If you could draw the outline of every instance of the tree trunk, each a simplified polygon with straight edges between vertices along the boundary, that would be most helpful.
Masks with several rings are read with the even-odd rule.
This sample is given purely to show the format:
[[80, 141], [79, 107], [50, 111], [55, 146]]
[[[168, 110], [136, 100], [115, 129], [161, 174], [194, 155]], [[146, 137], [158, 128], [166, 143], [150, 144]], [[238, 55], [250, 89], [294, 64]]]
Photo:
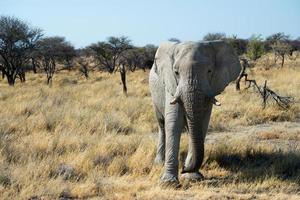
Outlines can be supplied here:
[[285, 55], [283, 53], [282, 57], [281, 68], [283, 67], [285, 59]]
[[14, 76], [10, 74], [6, 74], [7, 79], [8, 83], [10, 86], [14, 86], [15, 82], [15, 80]]
[[245, 79], [247, 78], [247, 74], [245, 72], [247, 66], [249, 66], [248, 61], [244, 59], [242, 59], [242, 66], [241, 64], [242, 69], [236, 82], [236, 90], [239, 91], [240, 91], [240, 82], [243, 77], [245, 77]]
[[2, 79], [5, 79], [5, 72], [6, 71], [2, 70]]
[[36, 65], [35, 61], [36, 60], [32, 58], [31, 60], [32, 62], [32, 69], [35, 74], [37, 73]]
[[243, 76], [244, 78], [245, 74], [245, 67], [246, 66], [242, 65], [242, 69], [236, 82], [236, 90], [239, 91], [240, 91], [240, 82]]
[[121, 65], [120, 68], [120, 74], [123, 87], [123, 92], [127, 97], [127, 93], [126, 78], [126, 71], [125, 66]]
[[21, 72], [22, 73], [19, 73], [20, 80], [23, 84], [26, 80], [25, 75], [25, 72]]
[[85, 78], [88, 79], [89, 78], [88, 71], [89, 70], [85, 70], [84, 73]]
[[52, 76], [48, 76], [47, 79], [47, 85], [51, 85], [52, 83]]

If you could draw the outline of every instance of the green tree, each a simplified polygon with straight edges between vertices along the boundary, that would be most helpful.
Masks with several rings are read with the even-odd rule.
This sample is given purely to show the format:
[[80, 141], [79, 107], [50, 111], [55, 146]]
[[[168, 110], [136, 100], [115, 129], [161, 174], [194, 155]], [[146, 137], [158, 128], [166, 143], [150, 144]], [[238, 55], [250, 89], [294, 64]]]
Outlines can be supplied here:
[[234, 50], [237, 55], [241, 55], [245, 53], [247, 49], [247, 40], [238, 38], [237, 37], [236, 35], [232, 35], [232, 36], [226, 38], [226, 41], [232, 46]]
[[225, 40], [226, 38], [226, 34], [224, 33], [208, 33], [203, 37], [203, 41], [207, 41], [220, 40]]
[[250, 39], [249, 40], [247, 47], [247, 50], [246, 54], [248, 58], [255, 61], [256, 60], [261, 57], [264, 53], [265, 52], [263, 40], [261, 36], [262, 35], [252, 35]]
[[97, 64], [101, 70], [105, 70], [111, 73], [114, 71], [118, 64], [117, 62], [118, 60], [125, 51], [132, 48], [131, 42], [127, 37], [121, 36], [123, 37], [110, 37], [105, 41], [100, 42], [92, 44], [88, 47], [92, 53], [92, 55], [94, 58]]
[[25, 74], [26, 66], [29, 61], [31, 53], [35, 47], [37, 42], [42, 36], [42, 32], [40, 29], [31, 27], [26, 23], [17, 18], [14, 17], [0, 16], [0, 62], [0, 66], [2, 73], [7, 79], [9, 85], [15, 85], [15, 81], [18, 76], [23, 83], [25, 80]]
[[121, 37], [109, 37], [107, 41], [101, 42], [96, 43], [89, 46], [88, 48], [90, 49], [95, 60], [100, 69], [108, 71], [109, 73], [113, 73], [117, 68], [119, 70], [123, 87], [123, 91], [125, 95], [127, 95], [126, 76], [126, 70], [125, 66], [126, 66], [124, 63], [120, 62], [121, 58], [126, 51], [133, 48], [131, 44], [131, 42], [127, 37], [123, 36]]
[[76, 56], [76, 53], [74, 48], [70, 43], [66, 41], [64, 37], [59, 37], [55, 36], [57, 37], [47, 37], [40, 40], [37, 44], [37, 48], [36, 59], [41, 61], [42, 62], [41, 66], [42, 66], [47, 76], [47, 84], [51, 84], [52, 80], [53, 77], [56, 70], [57, 63], [68, 64], [70, 64], [71, 60]]

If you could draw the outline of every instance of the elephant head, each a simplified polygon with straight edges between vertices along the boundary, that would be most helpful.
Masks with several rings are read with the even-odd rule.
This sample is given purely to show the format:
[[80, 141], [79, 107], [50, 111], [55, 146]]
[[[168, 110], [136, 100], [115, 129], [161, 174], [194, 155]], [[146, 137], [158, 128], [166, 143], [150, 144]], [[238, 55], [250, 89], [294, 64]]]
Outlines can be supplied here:
[[186, 43], [182, 43], [174, 46], [173, 53], [170, 58], [172, 62], [171, 67], [165, 69], [169, 70], [166, 85], [168, 92], [174, 96], [172, 103], [176, 103], [180, 100], [183, 104], [188, 102], [182, 102], [185, 95], [191, 94], [198, 95], [212, 99], [217, 95], [221, 93], [229, 83], [237, 78], [241, 69], [239, 61], [231, 46], [225, 42], [221, 41], [209, 41], [211, 42], [193, 43], [194, 42]]
[[[174, 104], [178, 103], [183, 106], [185, 113], [188, 129], [191, 135], [192, 156], [187, 166], [185, 166], [184, 171], [192, 171], [200, 168], [203, 158], [203, 143], [209, 121], [204, 118], [208, 116], [203, 113], [209, 113], [208, 118], [209, 118], [212, 103], [218, 105], [218, 103], [215, 99], [215, 96], [221, 93], [229, 83], [237, 78], [241, 69], [238, 58], [235, 54], [233, 48], [225, 42], [221, 41], [211, 41], [198, 43], [190, 42], [175, 44], [169, 49], [168, 54], [170, 57], [168, 62], [170, 63], [169, 67], [164, 67], [165, 72], [163, 74], [165, 75], [164, 82], [167, 92], [175, 98], [169, 103]], [[207, 121], [207, 124], [202, 124], [205, 120]]]

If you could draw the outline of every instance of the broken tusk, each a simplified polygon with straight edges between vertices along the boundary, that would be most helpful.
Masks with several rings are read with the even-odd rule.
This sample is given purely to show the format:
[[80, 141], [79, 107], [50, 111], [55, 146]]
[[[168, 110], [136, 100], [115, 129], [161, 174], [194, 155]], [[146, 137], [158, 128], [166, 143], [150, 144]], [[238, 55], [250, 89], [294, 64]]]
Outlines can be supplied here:
[[217, 99], [213, 98], [212, 99], [212, 103], [217, 106], [221, 106], [221, 104]]

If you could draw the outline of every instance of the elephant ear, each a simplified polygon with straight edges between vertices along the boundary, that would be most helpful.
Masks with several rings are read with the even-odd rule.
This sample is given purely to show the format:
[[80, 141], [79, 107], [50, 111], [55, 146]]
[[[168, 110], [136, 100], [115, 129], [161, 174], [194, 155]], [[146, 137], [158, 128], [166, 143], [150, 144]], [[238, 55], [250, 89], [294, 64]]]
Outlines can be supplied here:
[[235, 53], [233, 48], [227, 43], [222, 41], [213, 41], [211, 43], [213, 47], [215, 55], [215, 67], [212, 78], [211, 82], [212, 90], [213, 88], [213, 93], [217, 95], [221, 93], [229, 83], [237, 78], [241, 70], [240, 62], [239, 61], [238, 57]]
[[175, 57], [176, 43], [174, 42], [168, 42], [161, 44], [158, 49], [155, 56], [155, 63], [156, 69], [158, 76], [160, 76], [166, 89], [170, 94], [174, 96], [178, 84], [174, 74], [173, 66], [174, 66]]

